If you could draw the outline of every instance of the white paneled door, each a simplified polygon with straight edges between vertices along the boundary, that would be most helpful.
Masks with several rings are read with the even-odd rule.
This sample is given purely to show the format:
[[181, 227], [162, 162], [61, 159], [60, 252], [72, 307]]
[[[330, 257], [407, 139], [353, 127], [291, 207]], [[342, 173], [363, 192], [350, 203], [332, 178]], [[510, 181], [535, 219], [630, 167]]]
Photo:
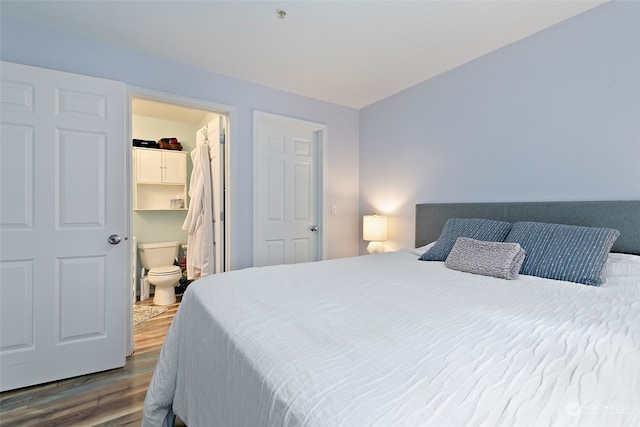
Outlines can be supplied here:
[[322, 230], [319, 197], [319, 134], [318, 125], [261, 113], [256, 113], [254, 121], [254, 174], [254, 266], [261, 266], [315, 261], [321, 258], [320, 242]]
[[128, 271], [129, 243], [125, 239], [128, 194], [126, 190], [125, 87], [122, 83], [3, 62], [1, 66], [0, 175], [1, 195], [0, 214], [0, 387], [2, 391], [123, 366], [126, 352], [125, 321], [130, 282]]

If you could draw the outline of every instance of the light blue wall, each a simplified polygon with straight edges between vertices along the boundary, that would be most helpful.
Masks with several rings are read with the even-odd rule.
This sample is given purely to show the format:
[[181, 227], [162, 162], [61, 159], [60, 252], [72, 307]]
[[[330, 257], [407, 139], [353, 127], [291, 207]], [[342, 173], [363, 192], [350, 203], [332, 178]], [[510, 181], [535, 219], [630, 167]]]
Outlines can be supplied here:
[[[231, 169], [234, 186], [233, 191], [232, 268], [242, 268], [252, 265], [253, 141], [253, 111], [257, 110], [325, 124], [328, 126], [328, 205], [338, 205], [338, 215], [329, 215], [325, 230], [328, 234], [328, 257], [333, 258], [358, 254], [359, 237], [358, 230], [358, 147], [359, 141], [358, 110], [312, 99], [145, 56], [103, 44], [0, 17], [0, 59], [7, 61], [121, 81], [134, 86], [180, 95], [235, 107], [237, 114], [235, 127], [236, 133], [231, 141], [234, 147]], [[210, 53], [215, 56], [215, 45]]]
[[113, 47], [1, 18], [0, 56], [3, 60], [118, 80], [127, 84], [237, 107], [234, 169], [236, 176], [233, 259], [235, 269], [252, 265], [252, 111], [259, 110], [328, 124], [329, 128], [329, 204], [338, 204], [338, 215], [329, 216], [329, 257], [349, 256], [363, 250], [359, 227], [361, 214], [377, 212], [390, 214], [388, 247], [392, 249], [413, 244], [415, 202], [639, 199], [640, 191], [640, 2], [612, 1], [562, 23], [358, 111], [140, 55]]
[[365, 108], [360, 113], [360, 214], [375, 212], [389, 214], [390, 240], [386, 245], [391, 249], [413, 245], [415, 203], [427, 202], [527, 201], [640, 199], [640, 2], [616, 2], [603, 5]]

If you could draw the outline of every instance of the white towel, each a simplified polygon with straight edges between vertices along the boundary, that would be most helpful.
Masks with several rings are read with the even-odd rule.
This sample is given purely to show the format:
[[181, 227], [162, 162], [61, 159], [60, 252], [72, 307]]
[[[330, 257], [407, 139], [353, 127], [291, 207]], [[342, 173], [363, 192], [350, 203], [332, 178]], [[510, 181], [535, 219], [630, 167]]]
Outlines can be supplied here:
[[208, 144], [204, 143], [198, 145], [191, 153], [193, 168], [191, 176], [189, 193], [191, 200], [187, 216], [183, 224], [182, 229], [188, 232], [187, 270], [188, 278], [192, 280], [214, 273], [214, 255], [212, 189], [212, 183]]

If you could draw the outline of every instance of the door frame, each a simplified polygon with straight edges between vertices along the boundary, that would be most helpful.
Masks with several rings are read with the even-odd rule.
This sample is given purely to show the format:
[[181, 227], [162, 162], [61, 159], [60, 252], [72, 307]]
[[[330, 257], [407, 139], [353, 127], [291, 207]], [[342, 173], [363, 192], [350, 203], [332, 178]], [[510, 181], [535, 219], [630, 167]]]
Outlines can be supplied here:
[[[230, 271], [232, 264], [232, 247], [233, 243], [232, 234], [232, 209], [234, 198], [233, 190], [236, 180], [235, 168], [231, 167], [235, 154], [236, 147], [231, 142], [236, 132], [237, 112], [235, 107], [155, 90], [135, 86], [127, 85], [126, 90], [127, 107], [126, 112], [126, 129], [129, 141], [132, 141], [132, 102], [134, 98], [142, 99], [189, 108], [199, 109], [226, 116], [227, 127], [225, 137], [225, 157], [224, 161], [225, 193], [225, 204], [224, 209], [225, 213], [224, 228], [225, 256], [224, 271]], [[133, 303], [130, 282], [128, 286], [127, 311], [129, 315], [127, 321], [128, 354], [132, 354], [134, 349], [133, 336], [133, 319], [132, 312]], [[126, 208], [128, 213], [127, 235], [132, 236], [133, 213], [132, 194], [132, 177], [129, 173], [126, 178], [127, 204]], [[132, 152], [130, 148], [127, 152], [125, 161], [127, 170], [131, 172]], [[131, 256], [128, 262], [130, 278], [134, 274]]]
[[271, 124], [280, 126], [300, 128], [314, 132], [317, 148], [316, 159], [317, 163], [316, 198], [316, 216], [319, 229], [317, 247], [318, 260], [323, 260], [327, 258], [327, 248], [326, 239], [328, 235], [327, 228], [327, 214], [326, 203], [328, 199], [328, 176], [327, 172], [328, 166], [327, 156], [328, 126], [325, 124], [254, 110], [253, 117], [253, 241], [253, 266], [257, 265], [259, 244], [258, 239], [258, 198], [259, 178], [257, 172], [259, 163], [262, 159], [258, 157], [260, 143], [257, 130], [259, 123]]

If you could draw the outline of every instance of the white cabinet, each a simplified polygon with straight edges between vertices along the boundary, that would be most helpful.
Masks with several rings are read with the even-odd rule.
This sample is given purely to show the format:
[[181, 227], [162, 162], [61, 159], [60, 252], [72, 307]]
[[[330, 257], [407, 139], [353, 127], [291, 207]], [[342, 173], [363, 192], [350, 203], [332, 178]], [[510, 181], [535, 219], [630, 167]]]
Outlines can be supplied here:
[[151, 184], [186, 184], [186, 152], [165, 150], [153, 149], [134, 149], [134, 156], [136, 159], [136, 180], [138, 183]]
[[134, 177], [134, 210], [181, 210], [186, 209], [187, 181], [187, 152], [156, 149], [134, 148], [133, 153]]

